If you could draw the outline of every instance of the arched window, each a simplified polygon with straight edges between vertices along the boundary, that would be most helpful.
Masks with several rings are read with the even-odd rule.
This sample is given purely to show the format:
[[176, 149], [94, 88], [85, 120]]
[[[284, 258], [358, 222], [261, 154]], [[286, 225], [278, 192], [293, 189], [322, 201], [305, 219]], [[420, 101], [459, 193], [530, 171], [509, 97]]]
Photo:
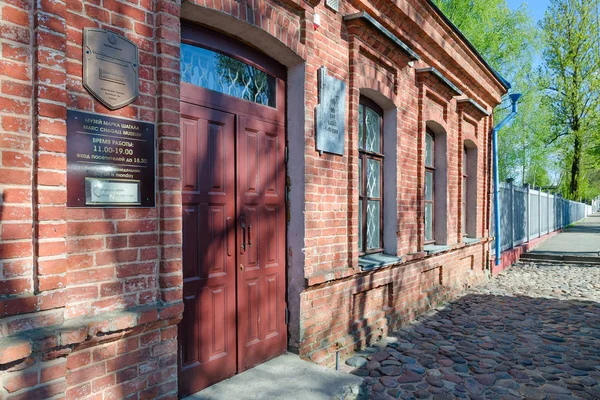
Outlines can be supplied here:
[[425, 147], [425, 213], [425, 243], [431, 243], [435, 242], [434, 214], [435, 206], [435, 136], [433, 132], [428, 129], [426, 132]]
[[377, 104], [365, 97], [361, 97], [359, 107], [359, 233], [359, 249], [361, 255], [374, 253], [383, 251], [383, 164], [384, 160], [383, 149], [383, 111]]

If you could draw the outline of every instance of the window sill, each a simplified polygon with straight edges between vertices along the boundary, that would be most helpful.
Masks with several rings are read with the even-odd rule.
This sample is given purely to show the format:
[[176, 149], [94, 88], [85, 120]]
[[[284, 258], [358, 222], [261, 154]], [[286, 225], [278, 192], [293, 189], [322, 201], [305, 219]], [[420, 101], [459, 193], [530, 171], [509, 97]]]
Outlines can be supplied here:
[[463, 237], [463, 242], [467, 245], [468, 245], [481, 242], [482, 240], [482, 238], [475, 238]]
[[371, 254], [359, 257], [359, 265], [362, 271], [367, 271], [391, 265], [400, 263], [402, 262], [402, 258], [395, 256], [388, 255], [380, 253]]
[[425, 245], [423, 249], [428, 255], [434, 254], [446, 251], [451, 249], [451, 246], [430, 244], [431, 245]]

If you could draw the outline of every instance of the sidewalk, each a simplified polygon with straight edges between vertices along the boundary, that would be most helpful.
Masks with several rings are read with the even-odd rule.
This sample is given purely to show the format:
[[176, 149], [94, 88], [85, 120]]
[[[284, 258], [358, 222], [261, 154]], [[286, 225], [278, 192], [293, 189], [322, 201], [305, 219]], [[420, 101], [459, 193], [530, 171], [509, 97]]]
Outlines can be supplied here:
[[261, 399], [268, 400], [276, 399], [295, 400], [359, 400], [365, 397], [361, 392], [363, 382], [363, 378], [301, 360], [296, 354], [287, 353], [201, 391], [184, 399], [189, 400]]
[[522, 260], [570, 261], [573, 262], [596, 262], [600, 263], [600, 214], [596, 213], [589, 216], [584, 220], [566, 229], [561, 233], [545, 241], [533, 250], [522, 256]]

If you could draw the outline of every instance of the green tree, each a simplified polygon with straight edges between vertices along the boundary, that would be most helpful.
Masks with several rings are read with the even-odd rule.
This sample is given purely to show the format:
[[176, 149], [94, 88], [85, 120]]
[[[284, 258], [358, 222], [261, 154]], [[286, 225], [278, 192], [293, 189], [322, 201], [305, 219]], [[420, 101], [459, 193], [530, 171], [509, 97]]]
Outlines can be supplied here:
[[[546, 144], [549, 140], [541, 140], [548, 134], [551, 114], [546, 103], [542, 101], [544, 92], [538, 84], [538, 72], [534, 67], [534, 59], [541, 49], [541, 34], [525, 6], [513, 11], [507, 5], [505, 0], [433, 0], [445, 14], [463, 33], [494, 69], [511, 82], [514, 91], [524, 94], [520, 102], [520, 112], [510, 125], [504, 128], [499, 135], [499, 172], [501, 180], [512, 178], [518, 183], [524, 183], [529, 170], [533, 168], [548, 170], [554, 165], [552, 157], [546, 157], [549, 148]], [[496, 108], [494, 118], [499, 122], [509, 111], [510, 105], [507, 99], [505, 103]]]
[[548, 97], [552, 113], [552, 134], [549, 142], [556, 142], [560, 151], [563, 170], [561, 181], [561, 188], [564, 196], [573, 199], [581, 199], [594, 190], [585, 179], [589, 172], [599, 165], [593, 162], [593, 154], [598, 146], [598, 127], [597, 122], [600, 103], [600, 76], [598, 67], [600, 62], [598, 39], [598, 0], [552, 0], [541, 25], [543, 30], [544, 46], [543, 54], [545, 63], [544, 80], [548, 90]]
[[526, 79], [531, 72], [532, 62], [539, 48], [539, 35], [534, 23], [526, 7], [521, 7], [514, 11], [508, 7], [505, 0], [433, 0], [440, 9], [469, 40], [488, 63], [505, 77], [511, 81]]

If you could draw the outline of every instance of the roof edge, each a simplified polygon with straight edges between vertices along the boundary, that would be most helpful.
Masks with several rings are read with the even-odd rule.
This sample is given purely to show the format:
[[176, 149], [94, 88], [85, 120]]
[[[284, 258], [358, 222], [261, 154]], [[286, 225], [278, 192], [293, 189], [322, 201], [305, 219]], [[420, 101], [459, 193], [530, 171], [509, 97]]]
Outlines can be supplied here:
[[469, 104], [475, 108], [484, 115], [486, 116], [490, 116], [492, 114], [489, 112], [482, 106], [474, 100], [470, 98], [466, 98], [464, 99], [458, 99], [457, 102], [459, 105], [462, 104]]
[[458, 96], [464, 95], [463, 94], [463, 92], [455, 85], [435, 68], [433, 67], [428, 67], [426, 68], [416, 69], [416, 73], [418, 74], [423, 73], [430, 73], [433, 75], [444, 84], [448, 87]]
[[406, 53], [408, 54], [411, 59], [415, 61], [420, 60], [420, 56], [415, 52], [407, 45], [391, 32], [387, 29], [368, 13], [364, 11], [360, 11], [360, 12], [343, 16], [343, 21], [345, 22], [360, 19], [364, 20], [374, 27], [378, 31], [392, 41]]

